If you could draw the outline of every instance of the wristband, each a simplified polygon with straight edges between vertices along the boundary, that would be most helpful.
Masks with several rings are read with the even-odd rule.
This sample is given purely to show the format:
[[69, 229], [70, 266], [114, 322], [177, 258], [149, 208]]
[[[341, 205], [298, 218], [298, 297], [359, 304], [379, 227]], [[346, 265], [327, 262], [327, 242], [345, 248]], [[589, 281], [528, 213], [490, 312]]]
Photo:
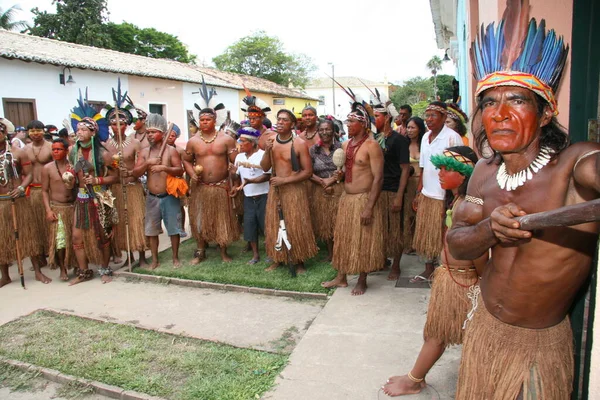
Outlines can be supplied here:
[[25, 193], [25, 188], [22, 186], [18, 186], [17, 188], [21, 193], [21, 194]]

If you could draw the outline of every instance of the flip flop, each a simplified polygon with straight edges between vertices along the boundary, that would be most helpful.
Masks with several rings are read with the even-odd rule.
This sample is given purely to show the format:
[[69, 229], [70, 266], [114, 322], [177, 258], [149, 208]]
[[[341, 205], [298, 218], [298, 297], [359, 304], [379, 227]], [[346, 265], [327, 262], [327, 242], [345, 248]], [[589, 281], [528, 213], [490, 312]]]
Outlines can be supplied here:
[[430, 279], [424, 277], [420, 275], [416, 275], [416, 276], [408, 281], [411, 283], [417, 283], [430, 282]]
[[255, 259], [251, 259], [247, 264], [252, 265], [257, 264], [260, 260]]

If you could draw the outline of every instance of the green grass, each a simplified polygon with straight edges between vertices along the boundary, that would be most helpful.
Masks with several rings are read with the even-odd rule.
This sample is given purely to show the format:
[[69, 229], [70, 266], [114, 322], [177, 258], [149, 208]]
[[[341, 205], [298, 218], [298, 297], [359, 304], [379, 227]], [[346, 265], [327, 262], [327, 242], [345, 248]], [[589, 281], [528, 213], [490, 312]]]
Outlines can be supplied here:
[[11, 389], [11, 391], [36, 391], [41, 390], [40, 380], [36, 379], [41, 375], [37, 372], [23, 371], [16, 367], [2, 363], [0, 363], [0, 387], [7, 387]]
[[170, 247], [159, 254], [160, 267], [153, 271], [135, 268], [136, 273], [221, 283], [272, 289], [319, 293], [329, 293], [333, 290], [320, 287], [321, 282], [331, 280], [336, 274], [330, 263], [321, 261], [327, 256], [326, 248], [322, 244], [319, 254], [304, 264], [309, 272], [292, 279], [287, 266], [283, 266], [272, 272], [265, 272], [264, 269], [268, 266], [265, 262], [266, 256], [261, 250], [261, 262], [253, 265], [246, 264], [253, 257], [251, 252], [241, 253], [247, 242], [239, 241], [231, 244], [228, 248], [228, 253], [234, 260], [227, 264], [221, 261], [219, 249], [213, 244], [206, 250], [207, 259], [196, 266], [188, 265], [197, 246], [193, 238], [181, 243], [179, 254], [182, 265], [179, 269], [173, 269], [171, 259], [172, 255]]
[[259, 397], [273, 386], [275, 378], [287, 362], [287, 356], [247, 349], [242, 349], [206, 341], [139, 329], [130, 326], [92, 321], [82, 318], [63, 315], [47, 311], [40, 311], [4, 325], [0, 327], [0, 355], [9, 358], [60, 371], [64, 373], [113, 385], [126, 389], [177, 400], [200, 399], [251, 399]]

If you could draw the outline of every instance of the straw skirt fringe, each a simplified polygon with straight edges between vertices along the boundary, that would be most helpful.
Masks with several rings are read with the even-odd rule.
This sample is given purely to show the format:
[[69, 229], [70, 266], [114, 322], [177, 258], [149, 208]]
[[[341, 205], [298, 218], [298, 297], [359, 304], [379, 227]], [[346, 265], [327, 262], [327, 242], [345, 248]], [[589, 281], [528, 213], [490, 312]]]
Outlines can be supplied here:
[[29, 199], [28, 199], [31, 205], [31, 210], [33, 214], [36, 228], [33, 238], [44, 252], [40, 254], [48, 254], [48, 223], [46, 220], [46, 213], [42, 195], [42, 189], [37, 187], [31, 187]]
[[[19, 235], [19, 242], [22, 259], [34, 256], [40, 255], [41, 248], [37, 240], [38, 235], [36, 221], [28, 199], [22, 197], [15, 200], [15, 209], [17, 220], [17, 227]], [[9, 264], [17, 259], [15, 236], [13, 225], [13, 219], [11, 201], [3, 199], [0, 202], [0, 244], [0, 264]]]
[[[460, 271], [453, 269], [449, 272], [445, 266], [437, 267], [432, 276], [433, 281], [428, 308], [426, 324], [424, 330], [424, 339], [433, 338], [443, 341], [446, 346], [461, 344], [463, 340], [463, 323], [471, 307], [471, 302], [467, 296], [469, 290], [469, 286], [478, 283], [477, 274], [475, 269]], [[457, 282], [467, 287], [460, 286]]]
[[[290, 258], [293, 263], [302, 262], [316, 255], [318, 251], [309, 214], [310, 212], [306, 186], [305, 182], [279, 186], [277, 190], [281, 199], [281, 203], [288, 238], [291, 244]], [[265, 244], [267, 255], [276, 262], [288, 262], [287, 249], [276, 251], [275, 246], [279, 229], [279, 217], [277, 207], [277, 196], [275, 188], [271, 185], [268, 196], [266, 208], [265, 227]]]
[[333, 267], [341, 273], [350, 274], [366, 273], [379, 270], [385, 261], [384, 235], [385, 227], [381, 200], [377, 201], [373, 210], [373, 219], [370, 225], [361, 225], [360, 216], [368, 200], [368, 193], [352, 194], [343, 193], [340, 199], [338, 216], [335, 229], [333, 256]]
[[240, 239], [240, 227], [235, 213], [233, 209], [232, 200], [229, 196], [228, 186], [224, 183], [220, 185], [204, 185], [199, 183], [193, 185], [190, 200], [189, 212], [190, 214], [190, 225], [192, 234], [197, 241], [215, 242], [221, 246], [226, 246], [231, 243]]
[[402, 212], [391, 212], [391, 208], [395, 197], [397, 196], [397, 192], [387, 191], [381, 191], [380, 200], [384, 214], [385, 234], [384, 232], [385, 253], [386, 257], [395, 257], [402, 254], [404, 248], [403, 243], [402, 216]]
[[523, 399], [561, 400], [570, 398], [574, 370], [573, 351], [573, 338], [568, 317], [553, 327], [542, 329], [528, 329], [506, 324], [492, 316], [486, 309], [485, 305], [481, 300], [473, 320], [468, 323], [464, 341], [456, 399], [513, 400], [523, 391]]
[[316, 238], [324, 241], [333, 239], [336, 219], [340, 197], [344, 190], [343, 185], [339, 184], [333, 185], [333, 194], [326, 194], [324, 189], [321, 185], [310, 182], [309, 189], [309, 196], [311, 207], [310, 214], [313, 227]]
[[416, 216], [416, 226], [413, 241], [413, 247], [419, 255], [429, 260], [438, 258], [443, 247], [443, 242], [442, 237], [443, 229], [444, 213], [445, 209], [443, 200], [437, 200], [421, 195]]
[[404, 195], [404, 201], [402, 213], [403, 213], [403, 244], [406, 249], [413, 249], [413, 238], [415, 230], [415, 221], [416, 213], [413, 208], [412, 205], [417, 189], [419, 177], [417, 176], [411, 176], [408, 181], [406, 191]]
[[[125, 185], [127, 192], [127, 209], [129, 228], [130, 251], [144, 251], [146, 248], [146, 241], [144, 231], [145, 205], [145, 196], [143, 188], [141, 184], [136, 183], [135, 185]], [[127, 251], [127, 241], [125, 229], [126, 229], [124, 210], [124, 201], [122, 188], [122, 184], [114, 184], [111, 189], [119, 215], [119, 222], [117, 226], [113, 227], [114, 233], [112, 241], [115, 250], [119, 255], [123, 251]]]
[[[57, 217], [61, 219], [64, 228], [65, 248], [65, 255], [64, 266], [69, 269], [75, 259], [72, 244], [72, 238], [74, 211], [74, 203], [62, 203], [50, 202], [50, 207], [52, 211]], [[48, 255], [51, 263], [55, 260], [57, 249], [56, 250], [57, 236], [59, 225], [58, 221], [49, 223], [49, 231], [48, 244], [49, 250]]]

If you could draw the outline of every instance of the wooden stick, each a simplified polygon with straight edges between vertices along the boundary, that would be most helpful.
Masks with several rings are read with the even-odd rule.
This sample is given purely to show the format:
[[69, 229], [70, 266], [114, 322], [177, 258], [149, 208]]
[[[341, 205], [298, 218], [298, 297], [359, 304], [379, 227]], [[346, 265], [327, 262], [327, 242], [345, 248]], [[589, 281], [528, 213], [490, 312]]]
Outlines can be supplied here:
[[16, 207], [15, 199], [11, 197], [11, 207], [13, 223], [13, 227], [15, 240], [15, 245], [17, 256], [17, 260], [18, 270], [20, 277], [22, 287], [26, 290], [24, 279], [24, 272], [23, 268], [21, 251], [19, 235], [17, 222]]
[[554, 227], [578, 225], [584, 223], [600, 221], [600, 199], [596, 199], [590, 201], [558, 208], [553, 210], [531, 214], [515, 218], [515, 220], [519, 222], [521, 230], [534, 230]]

